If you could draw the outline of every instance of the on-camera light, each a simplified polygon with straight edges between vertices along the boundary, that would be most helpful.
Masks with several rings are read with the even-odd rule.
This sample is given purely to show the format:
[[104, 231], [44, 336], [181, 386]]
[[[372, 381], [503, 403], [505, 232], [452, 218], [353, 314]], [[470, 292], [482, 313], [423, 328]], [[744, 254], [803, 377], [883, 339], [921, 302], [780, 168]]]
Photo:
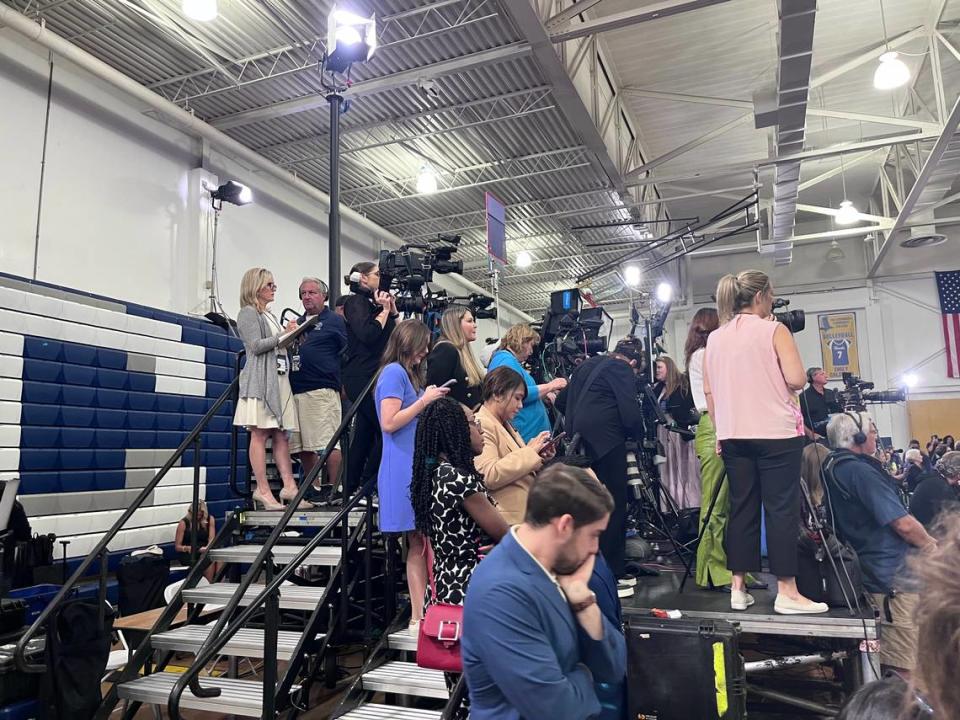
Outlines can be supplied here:
[[350, 11], [338, 8], [335, 4], [328, 17], [328, 28], [326, 68], [334, 72], [344, 72], [353, 62], [362, 62], [370, 59], [377, 48], [375, 15], [367, 18]]

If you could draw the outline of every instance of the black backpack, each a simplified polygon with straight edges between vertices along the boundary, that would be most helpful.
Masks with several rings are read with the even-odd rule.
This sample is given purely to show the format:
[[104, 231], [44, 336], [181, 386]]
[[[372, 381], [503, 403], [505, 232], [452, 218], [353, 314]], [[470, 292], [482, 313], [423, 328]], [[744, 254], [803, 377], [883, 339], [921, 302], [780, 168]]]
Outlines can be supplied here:
[[87, 599], [66, 600], [47, 620], [45, 653], [46, 671], [43, 677], [40, 697], [42, 704], [41, 718], [45, 720], [90, 720], [102, 702], [101, 682], [109, 658], [114, 614], [113, 610], [106, 602], [101, 606], [100, 601]]

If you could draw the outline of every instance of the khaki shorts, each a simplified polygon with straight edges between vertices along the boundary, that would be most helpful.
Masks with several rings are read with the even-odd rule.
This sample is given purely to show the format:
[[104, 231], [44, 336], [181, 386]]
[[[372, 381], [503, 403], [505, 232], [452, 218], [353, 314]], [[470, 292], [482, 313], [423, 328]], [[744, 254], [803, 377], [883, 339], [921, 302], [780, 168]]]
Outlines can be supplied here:
[[892, 622], [888, 618], [884, 604], [885, 594], [871, 593], [871, 598], [880, 611], [880, 664], [907, 670], [913, 670], [916, 658], [918, 630], [915, 621], [915, 614], [919, 601], [919, 595], [915, 593], [898, 593], [890, 599], [888, 605]]
[[305, 451], [321, 452], [333, 437], [341, 421], [341, 401], [339, 393], [332, 389], [320, 389], [294, 395], [299, 428], [299, 432], [292, 432], [289, 439], [290, 453], [295, 454]]

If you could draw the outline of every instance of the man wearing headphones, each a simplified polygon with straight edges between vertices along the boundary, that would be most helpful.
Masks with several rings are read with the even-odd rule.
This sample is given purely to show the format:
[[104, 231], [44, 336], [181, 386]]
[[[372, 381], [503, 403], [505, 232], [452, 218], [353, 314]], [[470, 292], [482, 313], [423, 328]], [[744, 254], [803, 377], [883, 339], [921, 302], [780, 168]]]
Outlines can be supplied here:
[[826, 496], [833, 526], [840, 538], [852, 546], [860, 560], [865, 588], [881, 612], [881, 636], [880, 651], [881, 665], [908, 672], [914, 667], [917, 635], [913, 615], [919, 600], [916, 587], [906, 567], [907, 556], [914, 548], [932, 552], [937, 543], [903, 505], [893, 479], [875, 457], [878, 433], [871, 417], [866, 412], [843, 412], [832, 417], [827, 427], [828, 438], [834, 450], [824, 462]]
[[841, 411], [834, 392], [826, 388], [828, 379], [824, 369], [817, 367], [812, 367], [807, 370], [808, 387], [801, 393], [800, 401], [806, 436], [811, 441], [822, 439], [824, 434], [829, 415]]
[[[290, 453], [298, 455], [305, 476], [317, 463], [317, 453], [324, 449], [335, 433], [341, 421], [341, 356], [347, 342], [346, 324], [343, 318], [325, 306], [328, 290], [326, 284], [318, 278], [307, 277], [301, 281], [299, 293], [305, 312], [296, 322], [302, 322], [319, 315], [317, 324], [300, 337], [292, 349], [290, 381], [298, 415], [299, 431], [292, 433], [290, 440]], [[326, 464], [327, 477], [331, 485], [323, 490], [319, 500], [328, 499], [339, 475], [341, 460], [340, 449], [334, 448]]]

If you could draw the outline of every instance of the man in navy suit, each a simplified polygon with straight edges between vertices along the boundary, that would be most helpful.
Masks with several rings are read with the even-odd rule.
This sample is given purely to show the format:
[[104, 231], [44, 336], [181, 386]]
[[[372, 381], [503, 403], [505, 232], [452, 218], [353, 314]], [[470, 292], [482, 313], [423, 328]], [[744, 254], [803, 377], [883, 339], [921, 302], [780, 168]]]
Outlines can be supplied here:
[[473, 573], [465, 601], [462, 657], [470, 695], [472, 720], [586, 720], [602, 713], [593, 683], [622, 683], [626, 667], [625, 641], [619, 628], [603, 615], [589, 586], [601, 537], [614, 505], [609, 492], [585, 469], [556, 464], [541, 472], [529, 492], [524, 523], [514, 527]]

